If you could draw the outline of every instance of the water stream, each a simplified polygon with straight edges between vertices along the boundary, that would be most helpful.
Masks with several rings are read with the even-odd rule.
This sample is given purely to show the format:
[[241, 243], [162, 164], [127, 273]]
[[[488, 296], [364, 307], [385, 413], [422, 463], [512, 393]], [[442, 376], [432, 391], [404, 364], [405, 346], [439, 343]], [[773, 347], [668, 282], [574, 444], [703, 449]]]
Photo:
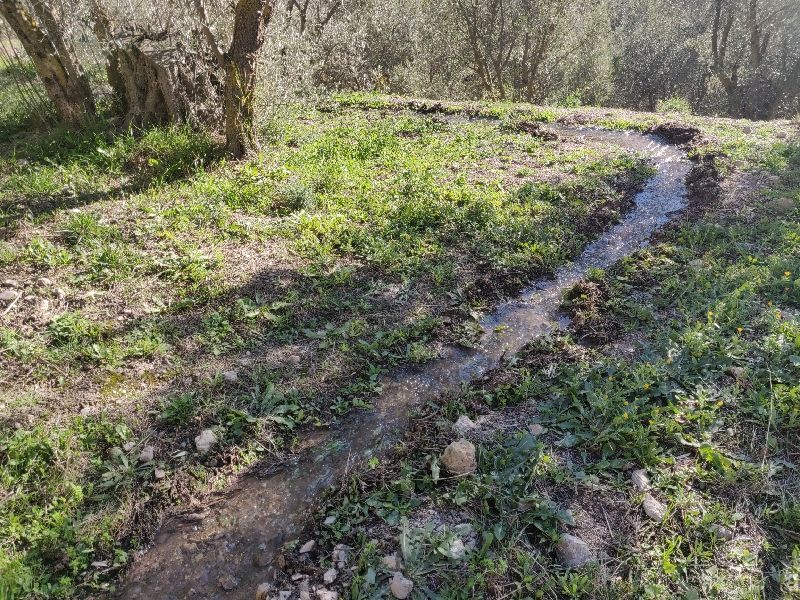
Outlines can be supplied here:
[[299, 536], [309, 509], [322, 491], [346, 473], [347, 469], [371, 456], [386, 454], [404, 434], [412, 408], [484, 375], [528, 343], [558, 327], [558, 307], [563, 292], [581, 280], [589, 268], [605, 268], [647, 244], [651, 234], [685, 204], [687, 194], [685, 179], [692, 165], [681, 150], [657, 137], [645, 134], [550, 125], [558, 135], [612, 144], [650, 158], [657, 171], [635, 198], [635, 206], [622, 220], [589, 245], [575, 262], [560, 269], [554, 278], [538, 281], [512, 301], [502, 304], [482, 321], [484, 332], [478, 349], [448, 348], [441, 357], [420, 367], [399, 370], [386, 377], [372, 410], [351, 412], [335, 429], [310, 434], [305, 453], [266, 476], [248, 475], [218, 505], [210, 507], [204, 517], [193, 522], [173, 518], [162, 526], [151, 548], [135, 560], [120, 593], [126, 599], [253, 599], [257, 585], [269, 578], [269, 564], [285, 542]]

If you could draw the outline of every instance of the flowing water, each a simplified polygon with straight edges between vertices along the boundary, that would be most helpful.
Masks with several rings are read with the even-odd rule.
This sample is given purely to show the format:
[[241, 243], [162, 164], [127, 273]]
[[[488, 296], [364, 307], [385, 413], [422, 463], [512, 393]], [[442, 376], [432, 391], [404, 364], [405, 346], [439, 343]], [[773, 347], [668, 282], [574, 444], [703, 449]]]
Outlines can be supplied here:
[[421, 367], [400, 370], [383, 379], [381, 392], [370, 411], [353, 411], [337, 428], [312, 434], [305, 442], [308, 449], [292, 461], [267, 474], [246, 476], [222, 501], [193, 522], [176, 519], [166, 522], [159, 532], [151, 549], [135, 559], [120, 595], [128, 599], [252, 599], [258, 584], [269, 579], [271, 562], [285, 542], [298, 537], [309, 509], [322, 492], [350, 469], [370, 457], [385, 454], [403, 436], [412, 408], [484, 375], [528, 343], [559, 326], [558, 306], [563, 292], [581, 280], [591, 267], [605, 268], [647, 244], [651, 234], [685, 204], [687, 193], [685, 180], [691, 166], [684, 153], [657, 137], [639, 133], [552, 126], [558, 135], [607, 143], [650, 157], [658, 172], [635, 197], [635, 207], [618, 223], [589, 245], [575, 262], [563, 267], [554, 278], [537, 282], [514, 300], [501, 305], [481, 322], [485, 332], [477, 349], [450, 348], [439, 358]]

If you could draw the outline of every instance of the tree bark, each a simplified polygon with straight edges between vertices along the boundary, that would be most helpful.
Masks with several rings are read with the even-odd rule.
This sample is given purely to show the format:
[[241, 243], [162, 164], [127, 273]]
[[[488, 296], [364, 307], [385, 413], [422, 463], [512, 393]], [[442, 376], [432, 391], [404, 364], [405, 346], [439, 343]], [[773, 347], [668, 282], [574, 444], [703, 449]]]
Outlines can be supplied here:
[[227, 150], [234, 158], [241, 158], [257, 150], [258, 146], [254, 124], [255, 97], [258, 55], [264, 40], [264, 32], [271, 16], [272, 6], [269, 0], [238, 0], [235, 7], [233, 34], [230, 48], [226, 55], [224, 106], [225, 130]]
[[65, 43], [57, 22], [48, 5], [40, 0], [35, 0], [35, 10], [42, 22], [41, 25], [18, 0], [1, 0], [0, 5], [0, 13], [17, 36], [33, 64], [49, 98], [52, 102], [61, 121], [70, 125], [79, 125], [95, 113], [95, 104], [89, 81], [71, 48]]

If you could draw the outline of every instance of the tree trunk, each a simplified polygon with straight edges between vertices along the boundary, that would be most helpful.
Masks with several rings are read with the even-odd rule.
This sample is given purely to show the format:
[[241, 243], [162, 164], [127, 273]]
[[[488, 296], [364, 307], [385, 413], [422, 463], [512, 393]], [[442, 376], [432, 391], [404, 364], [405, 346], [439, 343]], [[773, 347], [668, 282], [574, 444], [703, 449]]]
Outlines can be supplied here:
[[272, 8], [269, 0], [238, 0], [235, 7], [233, 34], [231, 45], [226, 57], [224, 106], [225, 132], [228, 152], [234, 157], [241, 158], [258, 149], [258, 144], [255, 133], [254, 122], [255, 97], [258, 53], [263, 43], [265, 28], [271, 16]]
[[36, 0], [35, 8], [44, 26], [40, 25], [18, 0], [1, 0], [0, 5], [0, 13], [17, 36], [33, 64], [49, 98], [52, 102], [60, 119], [69, 125], [79, 125], [95, 112], [94, 98], [87, 78], [73, 51], [64, 41], [56, 20], [49, 7], [40, 0]]

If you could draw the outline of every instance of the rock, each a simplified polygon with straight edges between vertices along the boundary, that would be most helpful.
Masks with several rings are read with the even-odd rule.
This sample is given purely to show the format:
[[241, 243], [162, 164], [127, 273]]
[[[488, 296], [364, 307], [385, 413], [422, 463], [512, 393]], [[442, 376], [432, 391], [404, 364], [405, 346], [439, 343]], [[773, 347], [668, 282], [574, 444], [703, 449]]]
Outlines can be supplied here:
[[46, 299], [42, 299], [38, 304], [38, 308], [39, 312], [45, 313], [49, 312], [50, 308], [50, 301]]
[[413, 582], [398, 571], [394, 575], [390, 584], [390, 590], [394, 598], [401, 600], [408, 598], [412, 591], [414, 586]]
[[21, 288], [19, 281], [12, 279], [7, 279], [2, 282], [3, 286], [8, 288], [17, 289]]
[[450, 444], [446, 447], [441, 459], [447, 471], [454, 475], [465, 475], [474, 472], [477, 468], [475, 445], [465, 439], [461, 439]]
[[135, 442], [131, 441], [125, 443], [122, 447], [125, 452], [130, 452], [135, 446]]
[[752, 129], [750, 126], [746, 126], [742, 128], [742, 132], [745, 134], [750, 134], [752, 133]]
[[195, 437], [195, 444], [197, 449], [201, 454], [205, 454], [210, 451], [213, 446], [217, 443], [217, 438], [213, 431], [209, 429], [204, 429], [199, 435]]
[[768, 206], [771, 212], [778, 214], [787, 214], [795, 209], [795, 205], [794, 201], [790, 198], [786, 197], [775, 199], [769, 202]]
[[787, 137], [787, 133], [783, 131], [778, 131], [780, 132], [776, 132], [775, 137], [778, 139], [786, 139]]
[[16, 291], [10, 289], [0, 292], [0, 301], [4, 302], [9, 304], [15, 300], [16, 300], [19, 295]]
[[255, 600], [270, 600], [270, 594], [273, 590], [273, 586], [268, 583], [261, 583], [258, 587], [255, 594]]
[[154, 476], [156, 480], [163, 480], [166, 476], [165, 470], [158, 468], [157, 467], [154, 471]]
[[299, 600], [311, 600], [311, 598], [308, 581], [305, 579], [299, 582], [297, 587], [299, 596]]
[[712, 524], [708, 529], [719, 538], [723, 540], [729, 541], [734, 539], [735, 535], [733, 531], [727, 527], [719, 524]]
[[466, 415], [460, 415], [453, 425], [454, 430], [461, 435], [465, 435], [471, 431], [477, 429], [477, 425]]
[[293, 591], [289, 590], [280, 590], [278, 596], [278, 600], [288, 600], [291, 596]]
[[642, 469], [637, 469], [639, 470], [634, 470], [631, 474], [631, 481], [635, 489], [640, 492], [644, 492], [650, 489], [651, 484], [648, 476], [646, 470]]
[[332, 525], [336, 522], [337, 518], [335, 515], [331, 515], [327, 517], [326, 517], [324, 521], [323, 520], [323, 525], [328, 526]]
[[145, 446], [139, 455], [138, 460], [141, 462], [146, 464], [152, 462], [154, 455], [154, 450], [153, 446], [147, 445], [149, 446]]
[[743, 367], [733, 366], [727, 369], [727, 373], [732, 377], [739, 381], [745, 379], [746, 371]]
[[547, 430], [545, 427], [538, 423], [533, 423], [529, 425], [528, 429], [531, 434], [536, 437], [543, 435]]
[[466, 548], [463, 542], [460, 538], [454, 538], [450, 544], [448, 550], [448, 555], [450, 559], [457, 560], [463, 560], [466, 555]]
[[301, 363], [301, 357], [296, 354], [292, 354], [294, 355], [291, 355], [287, 358], [287, 362], [290, 366], [295, 367], [299, 366]]
[[63, 300], [66, 296], [66, 291], [61, 288], [56, 288], [55, 293], [58, 299], [59, 299]]
[[570, 534], [564, 534], [556, 545], [556, 552], [562, 565], [570, 569], [579, 568], [593, 561], [592, 553], [587, 543], [575, 536]]
[[39, 277], [36, 281], [36, 285], [40, 287], [48, 287], [52, 286], [52, 282], [49, 278], [45, 277]]
[[315, 540], [309, 540], [304, 544], [300, 547], [299, 552], [301, 554], [305, 554], [310, 552], [314, 549], [316, 544]]
[[327, 585], [332, 584], [336, 579], [338, 575], [338, 571], [334, 568], [330, 568], [324, 573], [323, 578], [323, 582]]
[[231, 591], [237, 587], [238, 587], [239, 583], [238, 579], [227, 573], [220, 576], [218, 580], [220, 587], [227, 591]]
[[224, 380], [228, 382], [234, 382], [238, 381], [238, 372], [235, 370], [229, 370], [231, 371], [226, 371], [222, 373]]
[[316, 593], [318, 600], [338, 600], [339, 596], [337, 592], [325, 589], [326, 588], [320, 588], [316, 590]]
[[663, 521], [667, 510], [666, 506], [657, 500], [652, 495], [648, 494], [644, 497], [643, 506], [644, 512], [653, 520], [659, 522]]
[[333, 548], [332, 559], [333, 561], [339, 568], [343, 568], [346, 564], [348, 560], [348, 547], [342, 544], [338, 544]]
[[382, 565], [387, 569], [391, 571], [400, 571], [403, 567], [401, 559], [397, 556], [398, 555], [394, 553], [389, 555], [384, 556], [381, 561]]
[[688, 262], [689, 266], [696, 268], [700, 268], [704, 266], [704, 262], [703, 259], [698, 258], [694, 258], [696, 259], [693, 259]]

